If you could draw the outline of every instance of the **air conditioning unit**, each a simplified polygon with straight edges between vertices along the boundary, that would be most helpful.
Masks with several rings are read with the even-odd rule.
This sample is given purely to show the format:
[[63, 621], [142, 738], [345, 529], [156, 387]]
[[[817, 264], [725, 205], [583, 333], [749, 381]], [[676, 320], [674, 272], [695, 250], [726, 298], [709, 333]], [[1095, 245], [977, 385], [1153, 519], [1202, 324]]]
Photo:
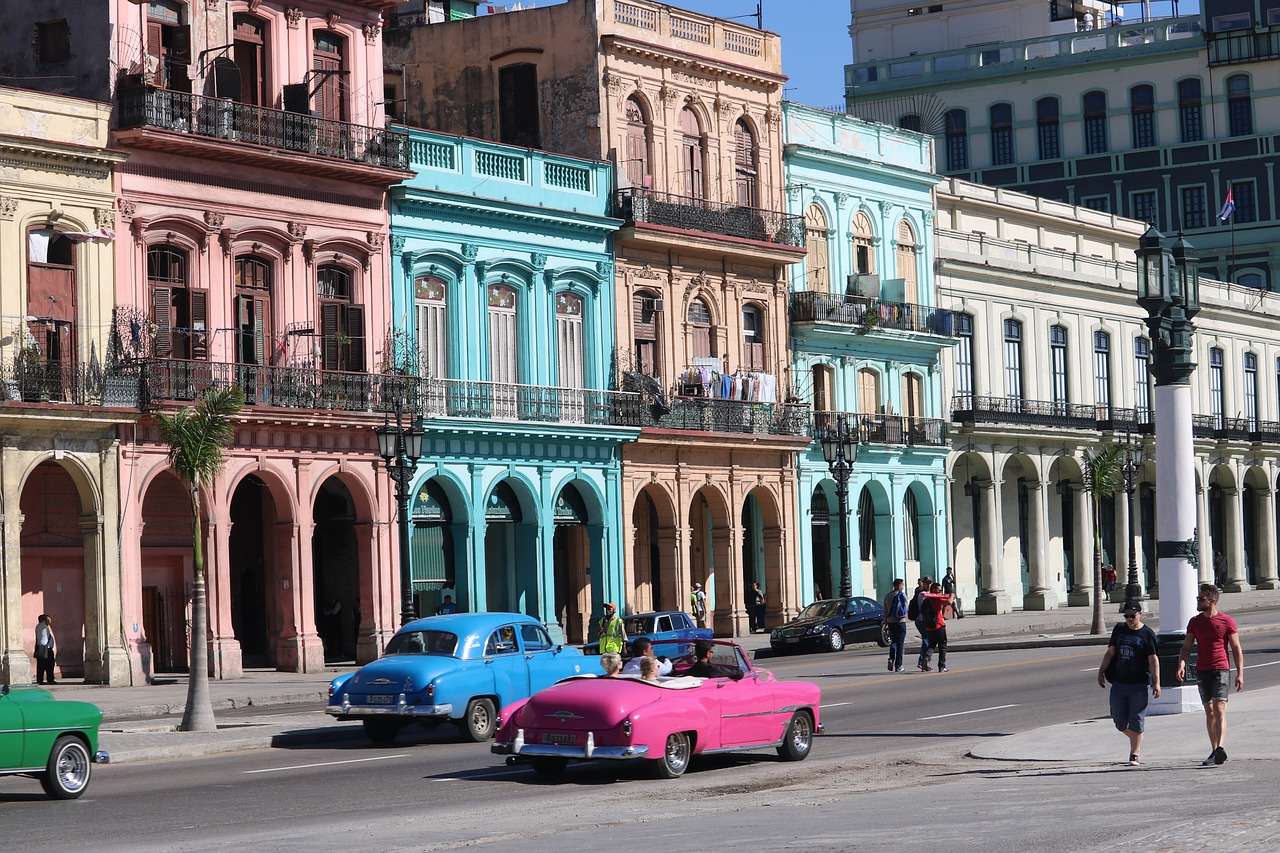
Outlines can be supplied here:
[[880, 280], [877, 274], [848, 274], [846, 282], [846, 295], [857, 296], [872, 299], [878, 299], [880, 295]]
[[664, 298], [654, 298], [650, 300], [650, 309], [655, 313], [661, 313], [664, 309]]

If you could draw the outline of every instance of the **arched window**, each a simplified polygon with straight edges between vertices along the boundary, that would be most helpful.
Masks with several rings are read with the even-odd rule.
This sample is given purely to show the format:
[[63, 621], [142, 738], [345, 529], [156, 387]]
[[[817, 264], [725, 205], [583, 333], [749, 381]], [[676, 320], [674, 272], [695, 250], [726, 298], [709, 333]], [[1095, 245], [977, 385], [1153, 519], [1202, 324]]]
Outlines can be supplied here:
[[919, 524], [919, 513], [917, 501], [914, 492], [908, 489], [904, 497], [903, 506], [904, 561], [919, 561], [920, 557]]
[[806, 277], [805, 290], [825, 293], [829, 291], [828, 221], [821, 207], [816, 203], [809, 206], [805, 214], [806, 232]]
[[902, 388], [902, 415], [908, 418], [921, 418], [925, 416], [923, 399], [924, 401], [923, 379], [920, 374], [913, 372], [903, 373]]
[[75, 360], [76, 355], [75, 323], [77, 310], [76, 293], [76, 257], [75, 246], [69, 237], [46, 225], [31, 228], [27, 233], [27, 279], [26, 324], [30, 343], [34, 343], [46, 363], [58, 363]]
[[904, 280], [903, 301], [909, 304], [919, 304], [917, 261], [917, 247], [914, 232], [909, 222], [904, 219], [899, 222], [897, 230], [897, 244], [896, 253], [897, 277]]
[[1038, 145], [1039, 159], [1044, 160], [1060, 159], [1061, 155], [1059, 118], [1060, 112], [1060, 104], [1057, 97], [1044, 97], [1035, 102], [1037, 121]]
[[1203, 122], [1201, 81], [1198, 77], [1181, 80], [1177, 83], [1181, 141], [1186, 143], [1203, 141]]
[[898, 121], [898, 127], [904, 130], [918, 132], [922, 132], [922, 120], [920, 115], [916, 114], [907, 114], [900, 117]]
[[644, 108], [636, 97], [631, 97], [626, 101], [624, 110], [627, 124], [624, 171], [627, 176], [628, 182], [632, 187], [652, 188], [651, 150], [652, 146], [652, 128]]
[[271, 301], [272, 289], [272, 266], [267, 259], [250, 255], [235, 258], [235, 312], [236, 358], [240, 364], [267, 365], [272, 355]]
[[349, 268], [336, 264], [320, 266], [317, 272], [317, 284], [322, 344], [322, 368], [328, 370], [362, 372], [365, 368], [365, 339], [364, 308], [356, 302], [352, 272]]
[[337, 33], [326, 30], [316, 30], [313, 35], [313, 55], [312, 68], [318, 81], [314, 84], [314, 109], [317, 117], [344, 121], [348, 119], [348, 106], [344, 91], [350, 84], [347, 78], [345, 39]]
[[191, 288], [188, 276], [187, 253], [179, 247], [170, 245], [158, 245], [149, 248], [147, 262], [152, 318], [155, 328], [153, 339], [154, 355], [159, 358], [198, 359], [207, 358], [207, 292]]
[[991, 150], [992, 164], [998, 166], [1014, 163], [1013, 116], [1012, 106], [1006, 103], [993, 105], [989, 111]]
[[712, 316], [706, 302], [700, 298], [695, 298], [689, 304], [686, 317], [690, 344], [690, 355], [694, 358], [707, 358], [716, 356], [713, 329]]
[[1228, 78], [1226, 85], [1227, 89], [1229, 130], [1231, 136], [1251, 135], [1253, 131], [1253, 122], [1250, 85], [1250, 81], [1247, 75], [1237, 74]]
[[570, 388], [582, 388], [585, 384], [585, 351], [583, 335], [583, 316], [584, 304], [581, 297], [570, 292], [560, 291], [556, 296], [557, 369], [558, 386]]
[[662, 319], [663, 300], [654, 291], [637, 291], [633, 298], [633, 317], [634, 369], [648, 376], [657, 376], [659, 372], [659, 353], [657, 345], [660, 324]]
[[1154, 108], [1154, 86], [1144, 84], [1130, 88], [1130, 102], [1132, 133], [1132, 144], [1134, 148], [1144, 148], [1156, 146], [1156, 136]]
[[946, 113], [944, 119], [944, 127], [946, 150], [947, 171], [952, 172], [968, 170], [967, 119], [966, 111], [959, 109], [953, 109]]
[[[254, 16], [237, 12], [233, 17], [234, 34], [232, 59], [239, 73], [238, 92], [218, 91], [214, 93], [222, 97], [229, 97], [242, 103], [258, 106], [270, 105], [267, 89], [268, 43], [266, 22]], [[215, 63], [214, 81], [220, 90], [222, 75], [218, 74]]]
[[853, 222], [853, 256], [855, 271], [862, 274], [874, 274], [876, 270], [874, 247], [874, 235], [870, 220], [864, 212], [860, 211], [855, 216]]
[[1083, 96], [1084, 133], [1085, 153], [1090, 155], [1106, 153], [1108, 146], [1106, 94], [1101, 91], [1090, 91]]
[[448, 288], [446, 283], [436, 276], [422, 275], [415, 278], [415, 314], [420, 375], [428, 377], [448, 377]]
[[489, 380], [495, 383], [514, 384], [519, 382], [518, 361], [518, 298], [515, 290], [505, 285], [494, 284], [487, 287], [487, 297]]
[[743, 362], [742, 367], [748, 370], [765, 371], [765, 345], [766, 341], [765, 322], [765, 314], [759, 306], [752, 304], [743, 306], [742, 312], [743, 334]]
[[881, 408], [880, 382], [878, 373], [870, 368], [860, 368], [857, 375], [858, 399], [858, 412], [864, 414], [877, 414]]
[[1236, 282], [1242, 286], [1247, 288], [1258, 289], [1263, 289], [1264, 283], [1264, 278], [1261, 273], [1253, 272], [1243, 272], [1236, 275]]
[[[859, 550], [859, 556], [862, 561], [873, 561], [875, 557], [875, 526], [876, 522], [874, 505], [869, 489], [864, 487], [861, 493], [858, 504]], [[841, 523], [845, 523], [844, 518]]]
[[736, 197], [738, 205], [748, 207], [758, 207], [758, 151], [754, 133], [745, 119], [740, 119], [735, 123], [734, 134], [735, 156], [734, 162]]
[[1066, 327], [1058, 324], [1050, 327], [1051, 402], [1060, 410], [1065, 408], [1070, 402], [1070, 396], [1068, 378], [1068, 366], [1069, 362], [1068, 347], [1068, 333]]
[[701, 199], [705, 197], [704, 171], [705, 155], [705, 145], [702, 128], [695, 111], [687, 105], [680, 114], [680, 126], [681, 132], [679, 169], [680, 181], [685, 196], [692, 198]]

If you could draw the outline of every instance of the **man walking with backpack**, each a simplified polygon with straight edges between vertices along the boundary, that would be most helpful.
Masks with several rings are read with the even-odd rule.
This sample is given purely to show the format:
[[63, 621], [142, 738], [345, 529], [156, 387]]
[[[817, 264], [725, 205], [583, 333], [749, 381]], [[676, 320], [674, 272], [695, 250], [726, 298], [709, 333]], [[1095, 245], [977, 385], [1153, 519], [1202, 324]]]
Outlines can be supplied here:
[[[938, 673], [948, 672], [946, 664], [947, 639], [946, 628], [946, 611], [955, 598], [951, 595], [944, 593], [940, 584], [932, 583], [929, 590], [920, 597], [921, 621], [925, 624], [926, 634], [926, 643], [930, 650], [938, 649]], [[921, 668], [923, 672], [930, 670], [927, 659]]]
[[906, 621], [908, 608], [903, 579], [899, 578], [893, 581], [893, 588], [884, 601], [885, 620], [889, 642], [889, 648], [887, 668], [889, 672], [903, 673], [903, 655], [907, 629]]
[[926, 577], [921, 577], [908, 607], [907, 618], [915, 624], [921, 640], [921, 645], [918, 658], [918, 668], [922, 671], [930, 671], [929, 663], [931, 656], [928, 640], [928, 630], [925, 625], [921, 608], [923, 596], [927, 595], [930, 587], [931, 579]]

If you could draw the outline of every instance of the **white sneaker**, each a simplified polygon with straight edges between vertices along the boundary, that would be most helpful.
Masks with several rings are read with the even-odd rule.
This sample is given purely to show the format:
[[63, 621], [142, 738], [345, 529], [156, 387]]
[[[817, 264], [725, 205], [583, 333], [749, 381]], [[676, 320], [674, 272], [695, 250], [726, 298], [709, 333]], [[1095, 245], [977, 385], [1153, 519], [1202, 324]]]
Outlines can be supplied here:
[[1206, 759], [1202, 761], [1200, 766], [1216, 766], [1216, 751], [1210, 754]]
[[1128, 766], [1134, 767], [1141, 766], [1142, 762], [1137, 754], [1131, 754], [1128, 761]]

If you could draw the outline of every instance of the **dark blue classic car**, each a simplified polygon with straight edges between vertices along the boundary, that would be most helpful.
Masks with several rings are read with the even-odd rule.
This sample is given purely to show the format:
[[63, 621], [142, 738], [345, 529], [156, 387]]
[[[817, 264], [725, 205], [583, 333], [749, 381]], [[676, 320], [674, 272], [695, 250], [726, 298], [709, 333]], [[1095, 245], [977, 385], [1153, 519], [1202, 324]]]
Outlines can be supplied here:
[[691, 616], [681, 611], [659, 611], [635, 614], [625, 618], [624, 625], [628, 638], [634, 639], [643, 635], [655, 643], [671, 641], [692, 641], [712, 638], [712, 629], [698, 627]]
[[535, 618], [510, 612], [437, 616], [416, 620], [401, 628], [389, 642], [383, 657], [352, 673], [339, 676], [330, 683], [327, 713], [341, 720], [361, 720], [368, 736], [377, 743], [390, 742], [407, 723], [455, 722], [467, 738], [479, 742], [491, 738], [501, 709], [568, 676], [600, 672], [598, 658], [585, 657], [579, 649], [553, 644], [544, 626]]
[[798, 650], [823, 650], [840, 651], [849, 642], [874, 642], [887, 647], [888, 642], [883, 623], [883, 607], [871, 598], [853, 597], [822, 600], [810, 604], [792, 621], [772, 631], [770, 637], [771, 647], [776, 654]]

